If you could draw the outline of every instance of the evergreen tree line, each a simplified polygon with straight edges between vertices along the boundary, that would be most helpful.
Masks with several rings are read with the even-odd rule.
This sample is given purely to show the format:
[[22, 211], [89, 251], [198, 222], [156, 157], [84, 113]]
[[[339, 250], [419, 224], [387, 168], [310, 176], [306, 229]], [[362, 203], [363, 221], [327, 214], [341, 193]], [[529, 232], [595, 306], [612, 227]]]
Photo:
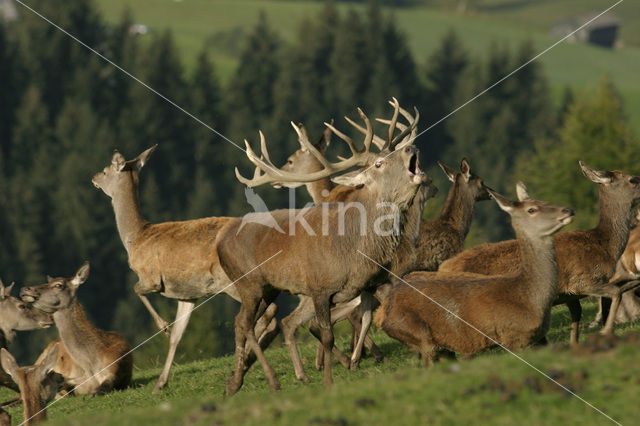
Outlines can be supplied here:
[[[86, 258], [92, 262], [91, 278], [79, 293], [91, 319], [100, 327], [121, 331], [133, 342], [139, 342], [156, 330], [132, 289], [136, 278], [129, 270], [108, 198], [90, 184], [91, 176], [106, 166], [115, 147], [129, 159], [156, 142], [160, 146], [141, 173], [140, 198], [144, 217], [151, 221], [179, 220], [216, 215], [241, 215], [250, 210], [232, 167], [237, 165], [246, 176], [252, 172], [244, 152], [32, 14], [24, 13], [16, 22], [0, 24], [0, 178], [0, 273], [5, 281], [17, 280], [20, 285], [41, 283], [46, 275], [71, 275]], [[107, 25], [89, 1], [69, 0], [63, 4], [34, 0], [34, 8], [235, 143], [247, 138], [256, 147], [258, 128], [265, 132], [276, 165], [298, 147], [290, 121], [305, 123], [313, 139], [320, 135], [325, 121], [335, 118], [340, 129], [349, 130], [341, 116], [354, 116], [358, 105], [371, 117], [390, 115], [387, 100], [395, 95], [405, 107], [417, 106], [421, 114], [420, 129], [425, 129], [535, 55], [530, 42], [514, 50], [496, 43], [485, 58], [471, 55], [454, 32], [447, 33], [436, 50], [415, 58], [399, 25], [374, 2], [362, 13], [352, 10], [340, 14], [331, 1], [317, 15], [300, 23], [297, 41], [285, 44], [263, 14], [245, 39], [236, 71], [222, 88], [208, 53], [204, 49], [192, 71], [186, 73], [170, 32], [153, 33], [143, 39], [129, 33], [134, 19], [126, 13], [118, 25]], [[546, 196], [547, 152], [554, 152], [562, 166], [554, 167], [553, 179], [563, 180], [563, 172], [577, 174], [572, 156], [580, 155], [580, 137], [594, 137], [595, 131], [581, 128], [582, 119], [608, 128], [600, 131], [612, 145], [593, 154], [594, 161], [609, 152], [626, 165], [636, 156], [626, 147], [633, 142], [619, 97], [609, 83], [604, 83], [594, 100], [568, 95], [559, 111], [551, 104], [547, 82], [541, 67], [534, 62], [418, 138], [423, 164], [432, 169], [437, 159], [455, 167], [464, 155], [492, 188], [509, 193], [519, 175]], [[195, 312], [181, 347], [182, 359], [221, 354], [234, 349], [230, 323], [238, 307], [222, 295]], [[504, 239], [510, 232], [505, 219], [487, 204], [477, 213], [474, 239]], [[56, 332], [24, 333], [13, 351], [31, 359]], [[163, 358], [165, 341], [158, 337], [137, 353], [139, 363]], [[287, 193], [263, 187], [258, 190], [271, 208], [287, 207]], [[157, 297], [152, 300], [166, 320], [173, 317], [176, 303]], [[448, 187], [438, 170], [430, 169], [444, 198]], [[600, 108], [608, 108], [609, 115], [596, 121]], [[430, 215], [442, 204], [436, 201], [426, 208]], [[573, 189], [566, 181], [560, 191]], [[572, 144], [573, 148], [565, 155], [560, 152]], [[589, 185], [580, 193], [588, 198]], [[581, 199], [576, 208], [589, 204]]]

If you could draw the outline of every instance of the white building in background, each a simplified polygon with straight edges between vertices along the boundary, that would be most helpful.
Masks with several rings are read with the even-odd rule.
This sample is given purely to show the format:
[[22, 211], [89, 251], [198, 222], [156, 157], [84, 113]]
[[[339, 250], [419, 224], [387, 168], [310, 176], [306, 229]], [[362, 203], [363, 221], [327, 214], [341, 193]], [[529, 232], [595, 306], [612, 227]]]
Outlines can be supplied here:
[[13, 0], [0, 0], [0, 19], [8, 22], [17, 19], [18, 15], [17, 7]]

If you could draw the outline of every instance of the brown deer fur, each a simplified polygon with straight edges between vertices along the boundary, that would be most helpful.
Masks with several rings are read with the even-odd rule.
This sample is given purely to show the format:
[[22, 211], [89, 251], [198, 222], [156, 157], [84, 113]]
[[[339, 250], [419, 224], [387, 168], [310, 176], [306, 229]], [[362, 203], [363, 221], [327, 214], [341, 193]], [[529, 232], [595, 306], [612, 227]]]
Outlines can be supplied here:
[[[46, 328], [50, 327], [53, 323], [51, 316], [10, 295], [14, 284], [5, 287], [1, 279], [0, 281], [0, 348], [6, 348], [13, 338], [16, 331], [25, 331]], [[7, 387], [17, 392], [19, 391], [18, 386], [4, 370], [0, 367], [0, 386]]]
[[[634, 213], [633, 207], [640, 198], [640, 178], [620, 171], [605, 171], [594, 169], [582, 163], [581, 168], [585, 176], [598, 184], [600, 209], [600, 220], [595, 228], [588, 230], [578, 230], [559, 233], [554, 237], [559, 268], [559, 294], [554, 304], [567, 303], [572, 317], [571, 335], [570, 339], [572, 344], [577, 344], [578, 340], [581, 309], [579, 298], [589, 295], [617, 298], [621, 290], [614, 285], [606, 284], [614, 274], [617, 262], [628, 240], [630, 224]], [[497, 243], [484, 244], [463, 252], [442, 264], [439, 271], [452, 272], [470, 272], [488, 275], [498, 275], [512, 273], [518, 270], [521, 263], [518, 243], [514, 239]], [[604, 334], [612, 332], [613, 321], [603, 329]]]
[[545, 336], [549, 326], [551, 304], [556, 295], [558, 279], [552, 234], [573, 220], [573, 211], [569, 208], [553, 206], [543, 202], [529, 199], [513, 202], [491, 191], [499, 206], [510, 214], [524, 261], [517, 272], [488, 277], [476, 274], [449, 272], [413, 272], [403, 278], [406, 284], [394, 287], [376, 313], [375, 321], [386, 333], [420, 353], [428, 366], [442, 353], [460, 352], [468, 356], [498, 343], [510, 349], [519, 349], [536, 342]]
[[19, 387], [23, 404], [24, 414], [24, 420], [23, 425], [28, 425], [37, 423], [46, 419], [46, 406], [55, 396], [62, 381], [61, 377], [56, 373], [53, 370], [57, 357], [57, 346], [55, 344], [52, 349], [48, 352], [47, 356], [38, 360], [34, 366], [28, 367], [19, 367], [16, 361], [10, 353], [4, 348], [0, 349], [0, 361], [3, 369], [7, 371]]
[[[226, 217], [212, 217], [187, 221], [152, 224], [143, 219], [138, 198], [138, 175], [156, 146], [146, 150], [133, 160], [127, 161], [116, 151], [113, 155], [111, 163], [92, 178], [93, 184], [111, 198], [119, 234], [127, 252], [130, 267], [137, 274], [139, 281], [134, 285], [134, 290], [150, 313], [159, 329], [168, 329], [168, 323], [157, 314], [144, 294], [159, 293], [166, 297], [179, 300], [175, 320], [170, 332], [170, 345], [163, 369], [153, 391], [157, 392], [166, 386], [177, 347], [188, 324], [196, 299], [224, 292], [238, 301], [240, 297], [220, 266], [215, 246], [218, 233], [233, 219]], [[275, 330], [276, 322], [266, 317], [261, 323], [269, 325], [266, 333]], [[275, 316], [275, 306], [265, 312]]]
[[[283, 234], [274, 229], [252, 223], [247, 225], [239, 232], [240, 220], [226, 229], [217, 247], [222, 266], [232, 280], [239, 279], [236, 286], [243, 302], [235, 322], [236, 344], [236, 362], [234, 374], [227, 383], [226, 394], [233, 394], [241, 387], [245, 370], [245, 340], [258, 356], [272, 390], [279, 388], [278, 380], [257, 343], [253, 330], [257, 308], [263, 297], [273, 297], [272, 289], [311, 297], [319, 326], [325, 354], [323, 383], [327, 385], [332, 382], [331, 367], [331, 353], [333, 346], [333, 335], [330, 319], [330, 304], [355, 299], [375, 277], [384, 275], [379, 267], [361, 254], [358, 250], [382, 264], [389, 264], [400, 241], [400, 235], [376, 235], [371, 218], [390, 213], [391, 206], [381, 207], [377, 203], [391, 202], [400, 209], [400, 232], [406, 221], [408, 209], [425, 178], [417, 166], [417, 149], [410, 145], [376, 160], [375, 166], [340, 180], [360, 187], [352, 200], [361, 203], [368, 217], [364, 234], [360, 234], [360, 213], [355, 209], [348, 209], [344, 215], [344, 235], [338, 236], [338, 204], [325, 204], [308, 208], [304, 217], [317, 235], [309, 235], [298, 221], [295, 227], [295, 235]], [[282, 229], [289, 229], [290, 211], [276, 211], [271, 213]], [[242, 276], [272, 256], [276, 256], [246, 276]], [[329, 228], [328, 233], [322, 233], [324, 215]]]
[[[86, 261], [72, 278], [49, 278], [47, 283], [23, 288], [21, 292], [22, 299], [33, 304], [37, 308], [52, 314], [54, 321], [59, 333], [61, 343], [59, 351], [55, 341], [47, 349], [56, 351], [58, 355], [54, 371], [63, 376], [66, 386], [73, 388], [73, 393], [82, 395], [87, 394], [92, 395], [105, 393], [115, 389], [119, 390], [128, 387], [131, 381], [133, 361], [129, 343], [120, 333], [100, 330], [91, 324], [77, 298], [77, 289], [87, 280], [89, 273], [89, 265]], [[49, 351], [45, 350], [38, 360], [49, 357]]]

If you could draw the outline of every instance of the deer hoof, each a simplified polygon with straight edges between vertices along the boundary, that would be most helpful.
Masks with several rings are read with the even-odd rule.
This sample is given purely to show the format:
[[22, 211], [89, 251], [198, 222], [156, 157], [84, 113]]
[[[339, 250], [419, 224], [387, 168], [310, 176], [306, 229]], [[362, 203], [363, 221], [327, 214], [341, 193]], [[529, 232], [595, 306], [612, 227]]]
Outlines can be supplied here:
[[355, 360], [351, 360], [350, 367], [348, 368], [352, 371], [357, 371], [359, 368], [359, 361]]
[[305, 384], [310, 382], [310, 380], [306, 374], [299, 376], [297, 378], [300, 382], [305, 383]]

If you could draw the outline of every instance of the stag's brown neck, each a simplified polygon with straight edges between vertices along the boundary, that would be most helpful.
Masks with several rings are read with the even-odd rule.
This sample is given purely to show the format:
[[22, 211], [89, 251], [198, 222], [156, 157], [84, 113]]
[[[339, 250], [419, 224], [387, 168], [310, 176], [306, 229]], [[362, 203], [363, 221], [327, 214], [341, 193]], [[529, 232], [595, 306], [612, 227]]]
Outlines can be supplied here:
[[318, 204], [322, 202], [326, 199], [326, 195], [333, 189], [333, 184], [329, 178], [326, 178], [305, 184], [308, 192], [312, 198], [314, 203]]
[[53, 314], [53, 318], [61, 339], [66, 348], [77, 363], [80, 352], [91, 351], [97, 346], [101, 345], [101, 337], [98, 330], [89, 321], [79, 301], [76, 298], [69, 307], [57, 311]]
[[457, 182], [452, 185], [438, 220], [449, 223], [455, 230], [459, 232], [463, 239], [465, 238], [468, 233], [471, 223], [475, 206], [475, 199], [468, 194], [464, 193]]
[[600, 214], [599, 223], [593, 231], [597, 234], [610, 255], [615, 259], [619, 258], [625, 249], [629, 236], [633, 212], [631, 200], [614, 197], [605, 190], [603, 185], [599, 185], [599, 202]]
[[118, 231], [123, 244], [128, 253], [132, 240], [134, 240], [136, 236], [143, 228], [147, 222], [142, 217], [140, 209], [138, 194], [138, 186], [132, 174], [112, 197], [112, 202], [114, 209]]
[[557, 294], [558, 288], [558, 266], [556, 261], [554, 241], [553, 236], [529, 236], [525, 233], [516, 229], [516, 236], [521, 252], [521, 270], [519, 278], [521, 284], [528, 288], [522, 293], [526, 295], [525, 300], [532, 304], [535, 311], [541, 314], [550, 307]]

